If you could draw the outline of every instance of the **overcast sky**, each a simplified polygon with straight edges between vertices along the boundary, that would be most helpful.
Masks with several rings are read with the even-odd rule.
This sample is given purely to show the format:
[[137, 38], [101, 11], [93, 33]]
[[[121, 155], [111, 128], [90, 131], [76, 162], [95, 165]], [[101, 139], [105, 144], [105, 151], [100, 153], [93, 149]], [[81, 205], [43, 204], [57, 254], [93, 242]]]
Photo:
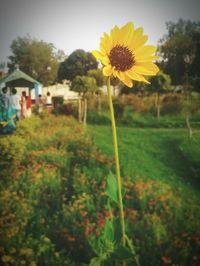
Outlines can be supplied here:
[[10, 46], [13, 40], [19, 36], [23, 37], [28, 34], [33, 38], [53, 43], [57, 49], [62, 49], [68, 55], [76, 49], [80, 48], [88, 51], [99, 48], [99, 41], [103, 32], [109, 32], [114, 25], [122, 26], [129, 21], [133, 21], [136, 27], [143, 26], [145, 33], [149, 35], [149, 39], [148, 43], [156, 45], [158, 41], [166, 32], [166, 21], [172, 21], [176, 22], [179, 18], [188, 19], [195, 21], [200, 20], [200, 0], [114, 0], [70, 0], [0, 0], [0, 62], [7, 60], [7, 56], [11, 55]]

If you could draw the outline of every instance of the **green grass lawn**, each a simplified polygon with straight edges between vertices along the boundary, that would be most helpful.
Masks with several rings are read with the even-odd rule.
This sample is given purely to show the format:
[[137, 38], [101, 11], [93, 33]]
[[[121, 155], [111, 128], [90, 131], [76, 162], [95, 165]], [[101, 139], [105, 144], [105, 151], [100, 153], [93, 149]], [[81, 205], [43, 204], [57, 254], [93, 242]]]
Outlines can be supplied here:
[[[198, 200], [200, 193], [199, 194], [200, 176], [200, 132], [196, 130], [191, 140], [188, 139], [188, 135], [186, 130], [182, 129], [139, 129], [124, 127], [118, 127], [118, 142], [122, 176], [130, 175], [132, 178], [139, 176], [149, 179], [159, 180], [171, 184], [174, 188], [186, 193]], [[111, 126], [106, 126], [90, 125], [88, 129], [96, 145], [105, 153], [112, 156], [113, 152]]]

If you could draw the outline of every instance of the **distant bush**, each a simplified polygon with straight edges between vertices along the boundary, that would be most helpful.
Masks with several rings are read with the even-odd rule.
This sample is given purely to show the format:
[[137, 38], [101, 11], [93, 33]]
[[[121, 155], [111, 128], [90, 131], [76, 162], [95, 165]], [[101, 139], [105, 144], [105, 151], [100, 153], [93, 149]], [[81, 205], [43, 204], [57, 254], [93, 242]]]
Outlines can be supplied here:
[[[161, 116], [159, 120], [156, 117], [149, 114], [134, 112], [132, 112], [132, 108], [130, 106], [126, 106], [121, 120], [117, 123], [121, 124], [134, 127], [151, 128], [168, 128], [185, 127], [185, 119], [183, 115], [178, 115], [180, 116], [174, 115], [165, 115]], [[198, 126], [198, 122], [194, 119], [192, 119], [192, 125], [194, 126]]]
[[128, 106], [130, 106], [133, 112], [140, 112], [144, 111], [144, 103], [143, 98], [140, 97], [134, 94], [127, 94], [129, 95], [124, 95], [122, 98], [123, 105]]
[[77, 114], [77, 107], [75, 107], [75, 105], [71, 103], [64, 103], [66, 104], [61, 104], [55, 105], [55, 107], [52, 112], [53, 114], [58, 115], [71, 115], [76, 116]]
[[118, 119], [122, 118], [124, 110], [125, 105], [119, 100], [121, 99], [114, 99], [113, 104], [114, 111], [116, 119]]
[[15, 170], [20, 165], [22, 161], [25, 157], [26, 151], [26, 141], [19, 136], [11, 135], [13, 136], [7, 136], [1, 139], [0, 144], [0, 176], [3, 175], [5, 175], [5, 171], [8, 171], [9, 173]]
[[199, 115], [200, 115], [200, 95], [196, 94], [197, 95], [192, 95], [190, 101], [189, 111], [192, 116]]
[[58, 106], [58, 105], [62, 105], [64, 102], [64, 97], [62, 96], [53, 96], [52, 99], [52, 101], [54, 108]]
[[168, 114], [180, 114], [182, 110], [183, 104], [182, 105], [183, 99], [184, 98], [180, 95], [176, 95], [171, 94], [164, 96], [162, 101], [161, 110], [162, 115]]

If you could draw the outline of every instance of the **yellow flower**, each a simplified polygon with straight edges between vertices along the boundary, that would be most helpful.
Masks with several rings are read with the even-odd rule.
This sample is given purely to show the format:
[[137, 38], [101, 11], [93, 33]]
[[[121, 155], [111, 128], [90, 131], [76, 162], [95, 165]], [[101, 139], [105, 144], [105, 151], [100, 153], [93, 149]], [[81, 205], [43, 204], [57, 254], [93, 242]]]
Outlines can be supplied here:
[[151, 83], [144, 76], [155, 76], [159, 69], [152, 61], [158, 57], [154, 55], [156, 50], [155, 46], [148, 45], [144, 45], [149, 37], [143, 34], [143, 28], [134, 29], [134, 26], [132, 22], [130, 22], [121, 28], [115, 26], [111, 31], [109, 36], [106, 32], [100, 41], [100, 51], [92, 51], [92, 54], [98, 59], [99, 59], [104, 66], [103, 71], [104, 76], [112, 76], [119, 78], [123, 83], [129, 87], [133, 86], [132, 80], [141, 81], [147, 83]]

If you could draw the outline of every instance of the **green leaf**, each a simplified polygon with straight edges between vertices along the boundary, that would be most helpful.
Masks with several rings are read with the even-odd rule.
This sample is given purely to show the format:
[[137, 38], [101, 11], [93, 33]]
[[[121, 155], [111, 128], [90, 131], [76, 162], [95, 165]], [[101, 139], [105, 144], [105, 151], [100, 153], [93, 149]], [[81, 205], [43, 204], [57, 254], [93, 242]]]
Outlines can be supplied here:
[[114, 176], [112, 172], [111, 171], [107, 177], [107, 183], [106, 192], [107, 192], [110, 199], [117, 203], [118, 203], [118, 189], [116, 177]]
[[115, 249], [115, 250], [112, 255], [113, 258], [117, 260], [126, 260], [132, 258], [133, 258], [133, 254], [132, 253], [127, 247], [120, 245]]
[[109, 241], [114, 241], [114, 229], [113, 220], [109, 220], [109, 218], [106, 222], [106, 224], [103, 231], [104, 237], [106, 239], [111, 240]]

